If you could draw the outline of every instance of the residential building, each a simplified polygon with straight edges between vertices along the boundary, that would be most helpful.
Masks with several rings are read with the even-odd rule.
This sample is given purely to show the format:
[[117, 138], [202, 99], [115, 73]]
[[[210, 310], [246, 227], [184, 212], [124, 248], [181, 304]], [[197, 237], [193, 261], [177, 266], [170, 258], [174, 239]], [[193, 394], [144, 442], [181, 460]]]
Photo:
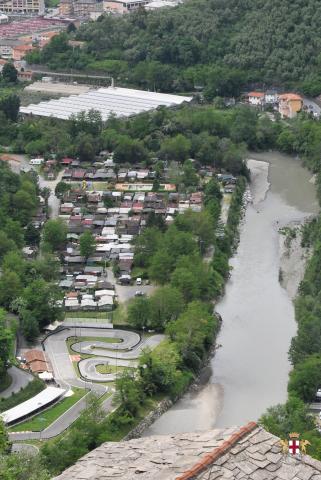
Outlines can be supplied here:
[[103, 13], [103, 3], [102, 1], [94, 0], [75, 0], [73, 3], [73, 14], [77, 17], [86, 17], [90, 16], [90, 13], [93, 12]]
[[267, 90], [265, 93], [265, 97], [264, 99], [266, 104], [274, 104], [278, 102], [278, 92], [275, 90]]
[[12, 59], [13, 55], [13, 49], [18, 46], [23, 44], [22, 43], [22, 42], [18, 40], [14, 39], [0, 39], [0, 57], [3, 59], [7, 60]]
[[248, 102], [252, 105], [258, 106], [262, 106], [264, 104], [264, 100], [265, 94], [262, 92], [257, 92], [253, 91], [255, 92], [251, 92], [247, 95], [248, 99]]
[[45, 5], [44, 0], [0, 0], [0, 11], [4, 13], [21, 13], [30, 14], [43, 15], [45, 11]]
[[61, 1], [59, 5], [59, 14], [62, 16], [69, 16], [73, 14], [73, 0], [61, 0]]
[[8, 23], [9, 19], [9, 17], [8, 16], [4, 14], [0, 14], [0, 24]]
[[28, 53], [35, 48], [31, 45], [18, 45], [12, 49], [12, 57], [14, 61], [19, 61], [23, 59], [26, 55]]
[[18, 74], [18, 80], [27, 82], [32, 81], [33, 73], [32, 71], [19, 71]]
[[301, 96], [293, 93], [287, 93], [285, 94], [279, 95], [279, 114], [280, 112], [282, 118], [286, 117], [287, 118], [292, 118], [296, 116], [299, 111], [301, 111], [303, 104], [303, 100]]
[[105, 11], [121, 14], [130, 12], [146, 5], [149, 3], [148, 0], [104, 0], [103, 5], [104, 12]]
[[179, 4], [179, 1], [165, 0], [152, 0], [154, 1], [150, 1], [145, 7], [145, 10], [151, 11], [166, 7], [173, 7]]

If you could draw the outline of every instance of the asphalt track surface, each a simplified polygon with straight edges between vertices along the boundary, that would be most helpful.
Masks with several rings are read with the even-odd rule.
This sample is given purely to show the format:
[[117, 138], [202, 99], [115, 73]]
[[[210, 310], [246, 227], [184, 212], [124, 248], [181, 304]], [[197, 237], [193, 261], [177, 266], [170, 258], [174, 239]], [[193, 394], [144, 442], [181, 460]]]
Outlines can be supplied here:
[[[111, 343], [95, 341], [83, 342], [79, 342], [72, 345], [71, 349], [77, 354], [83, 354], [94, 355], [105, 358], [111, 365], [128, 366], [136, 366], [136, 364], [125, 363], [120, 361], [137, 360], [142, 351], [146, 348], [154, 349], [165, 337], [164, 335], [153, 335], [145, 340], [141, 340], [140, 336], [136, 333], [124, 330], [105, 329], [81, 326], [81, 328], [76, 327], [62, 330], [48, 337], [45, 341], [44, 346], [46, 353], [51, 361], [54, 372], [54, 377], [61, 387], [66, 388], [73, 386], [84, 388], [85, 382], [90, 381], [97, 382], [111, 381], [111, 374], [94, 374], [93, 365], [98, 365], [102, 363], [102, 359], [93, 357], [91, 362], [81, 362], [81, 374], [85, 379], [79, 378], [72, 364], [66, 342], [69, 337], [78, 336], [110, 338], [116, 338], [122, 341], [119, 343]], [[99, 393], [106, 388], [97, 384], [93, 383], [91, 389]]]
[[[58, 435], [68, 428], [80, 415], [87, 406], [89, 392], [92, 392], [101, 397], [109, 388], [96, 382], [104, 382], [114, 380], [117, 375], [111, 374], [99, 374], [96, 370], [96, 365], [104, 363], [121, 367], [126, 366], [138, 366], [135, 361], [144, 348], [154, 348], [166, 337], [162, 335], [154, 335], [145, 340], [141, 340], [140, 336], [133, 332], [108, 328], [95, 328], [82, 324], [81, 327], [69, 327], [51, 335], [44, 341], [44, 349], [52, 365], [56, 383], [67, 390], [73, 387], [88, 388], [88, 394], [84, 396], [74, 405], [45, 429], [41, 432], [13, 432], [9, 433], [10, 440], [14, 442], [32, 439], [49, 439]], [[84, 359], [78, 364], [84, 378], [79, 378], [73, 366], [67, 346], [66, 340], [73, 336], [100, 337], [118, 338], [122, 341], [118, 343], [98, 342], [98, 346], [102, 343], [104, 347], [117, 347], [109, 351], [98, 348], [91, 349], [91, 353], [102, 350], [105, 355]], [[113, 394], [101, 403], [106, 414], [112, 411]], [[83, 348], [88, 343], [92, 346], [95, 342], [79, 342], [79, 347], [84, 354]]]

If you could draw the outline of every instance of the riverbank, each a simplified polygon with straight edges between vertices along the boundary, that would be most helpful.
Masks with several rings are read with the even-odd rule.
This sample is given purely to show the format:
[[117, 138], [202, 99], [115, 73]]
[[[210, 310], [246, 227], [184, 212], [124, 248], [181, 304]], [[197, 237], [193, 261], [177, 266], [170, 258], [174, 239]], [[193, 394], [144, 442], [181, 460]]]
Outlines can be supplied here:
[[273, 152], [251, 155], [248, 165], [252, 174], [251, 191], [254, 203], [248, 206], [240, 230], [240, 242], [236, 253], [230, 263], [232, 268], [231, 277], [227, 283], [225, 295], [218, 304], [216, 308], [223, 318], [222, 328], [217, 340], [221, 346], [211, 360], [211, 372], [209, 382], [197, 392], [190, 391], [146, 431], [144, 435], [177, 433], [239, 424], [258, 419], [268, 406], [284, 401], [286, 397], [286, 387], [290, 367], [287, 354], [291, 339], [296, 330], [292, 300], [279, 282], [279, 270], [281, 262], [280, 240], [279, 227], [294, 222], [301, 222], [315, 211], [314, 205], [317, 205], [314, 186], [310, 182], [311, 176], [296, 159]]
[[285, 229], [281, 229], [279, 238], [280, 246], [280, 262], [279, 279], [282, 286], [287, 292], [290, 298], [294, 300], [297, 294], [299, 286], [304, 277], [307, 263], [312, 254], [311, 249], [302, 247], [302, 225], [293, 224], [289, 224]]

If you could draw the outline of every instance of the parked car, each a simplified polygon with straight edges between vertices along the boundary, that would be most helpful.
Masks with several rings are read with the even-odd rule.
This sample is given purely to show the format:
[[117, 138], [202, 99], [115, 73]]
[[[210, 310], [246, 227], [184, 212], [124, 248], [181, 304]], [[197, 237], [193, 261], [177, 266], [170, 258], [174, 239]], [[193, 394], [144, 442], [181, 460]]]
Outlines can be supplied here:
[[142, 284], [142, 278], [138, 277], [136, 280], [136, 284], [137, 286], [141, 286]]
[[136, 297], [143, 296], [146, 294], [142, 291], [140, 290], [138, 291], [136, 291], [135, 294]]

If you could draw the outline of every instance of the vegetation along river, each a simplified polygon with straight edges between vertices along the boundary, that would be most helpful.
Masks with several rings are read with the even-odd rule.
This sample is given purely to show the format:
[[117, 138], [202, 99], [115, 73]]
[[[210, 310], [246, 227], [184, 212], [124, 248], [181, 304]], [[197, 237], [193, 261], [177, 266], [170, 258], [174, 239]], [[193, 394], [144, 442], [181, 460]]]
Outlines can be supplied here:
[[[300, 222], [318, 210], [315, 187], [311, 180], [311, 174], [303, 168], [299, 160], [274, 152], [253, 155], [248, 163], [251, 173], [252, 181], [250, 187], [254, 203], [248, 205], [240, 230], [240, 242], [236, 253], [231, 262], [232, 269], [224, 297], [216, 306], [216, 310], [222, 315], [223, 323], [217, 342], [220, 346], [211, 362], [206, 384], [198, 392], [189, 392], [147, 430], [144, 435], [161, 434], [200, 430], [243, 424], [251, 420], [257, 420], [268, 407], [285, 401], [288, 377], [290, 367], [287, 355], [291, 339], [296, 330], [293, 305], [289, 293], [279, 284], [279, 272], [281, 264], [281, 253], [279, 228], [294, 222]], [[304, 264], [299, 253], [290, 266], [289, 278], [298, 283], [303, 276]]]

